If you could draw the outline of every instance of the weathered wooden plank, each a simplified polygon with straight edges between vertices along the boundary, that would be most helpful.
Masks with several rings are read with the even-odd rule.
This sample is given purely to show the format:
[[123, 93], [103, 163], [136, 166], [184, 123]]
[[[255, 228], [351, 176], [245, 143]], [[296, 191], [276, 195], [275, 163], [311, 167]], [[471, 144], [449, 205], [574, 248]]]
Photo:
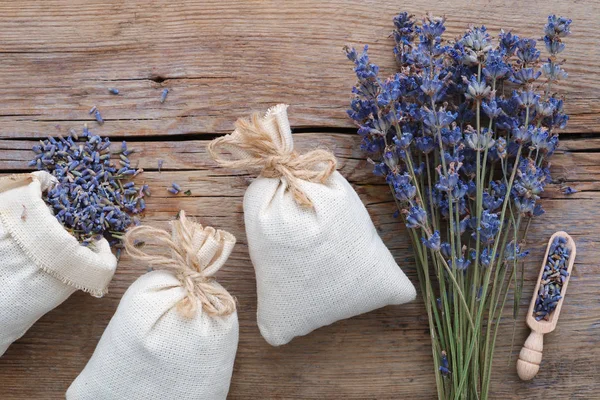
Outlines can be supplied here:
[[[239, 195], [251, 176], [245, 171], [230, 171], [219, 168], [211, 159], [206, 150], [207, 140], [166, 141], [148, 142], [142, 141], [129, 142], [129, 147], [136, 151], [131, 157], [132, 163], [148, 171], [140, 178], [152, 183], [161, 190], [171, 185], [169, 179], [182, 183], [190, 182], [190, 189], [194, 189], [193, 183], [197, 176], [213, 177], [227, 175], [230, 179], [224, 189], [243, 188], [239, 191], [229, 193], [221, 191], [215, 184], [213, 196], [222, 195]], [[548, 188], [547, 196], [567, 197], [559, 192], [562, 187], [569, 185], [579, 190], [600, 190], [600, 164], [597, 159], [600, 143], [597, 139], [569, 140], [562, 140], [559, 150], [553, 158], [553, 178], [559, 185]], [[310, 133], [294, 134], [296, 148], [300, 151], [308, 151], [315, 148], [331, 149], [336, 154], [340, 172], [350, 181], [358, 185], [382, 184], [382, 180], [372, 174], [372, 169], [359, 148], [359, 136], [351, 134]], [[0, 141], [0, 169], [15, 171], [28, 170], [27, 163], [33, 155], [30, 149], [37, 142], [33, 140], [9, 139]], [[164, 175], [153, 174], [158, 168], [158, 160], [163, 160], [162, 170]], [[117, 152], [120, 147], [120, 142], [116, 142], [111, 148]], [[153, 183], [158, 179], [163, 179], [160, 183]], [[171, 174], [178, 171], [182, 174]]]
[[[149, 170], [139, 177], [149, 183], [153, 192], [145, 222], [163, 227], [181, 207], [201, 221], [231, 231], [239, 241], [229, 263], [220, 273], [219, 280], [239, 299], [241, 336], [230, 399], [274, 398], [297, 399], [321, 398], [382, 399], [402, 398], [427, 399], [432, 397], [433, 375], [426, 319], [421, 301], [398, 307], [389, 307], [323, 328], [282, 348], [270, 348], [261, 337], [256, 326], [256, 298], [254, 274], [249, 258], [243, 229], [242, 196], [251, 177], [214, 168], [205, 151], [207, 140], [174, 142], [138, 142], [129, 144], [140, 151], [131, 157]], [[583, 191], [571, 196], [560, 194], [560, 184], [550, 184], [544, 198], [547, 213], [532, 224], [528, 245], [534, 251], [527, 263], [526, 286], [520, 312], [525, 313], [547, 238], [554, 230], [565, 229], [576, 239], [579, 250], [570, 291], [557, 331], [546, 338], [545, 359], [540, 375], [531, 384], [518, 381], [513, 361], [527, 332], [521, 318], [516, 327], [516, 346], [511, 350], [512, 320], [508, 309], [498, 345], [492, 398], [535, 398], [563, 393], [574, 398], [592, 398], [599, 388], [597, 363], [600, 320], [597, 299], [597, 251], [600, 222], [594, 215], [600, 197], [594, 141], [589, 142], [589, 148], [565, 139], [563, 147], [574, 151], [561, 151], [555, 156], [553, 170], [556, 180], [569, 179], [569, 184]], [[44, 397], [50, 399], [61, 398], [69, 383], [84, 366], [125, 289], [147, 269], [124, 256], [106, 299], [97, 299], [78, 293], [42, 319], [0, 359], [0, 398], [8, 399]], [[416, 283], [416, 273], [405, 230], [392, 215], [394, 207], [386, 186], [379, 183], [361, 157], [357, 135], [295, 134], [296, 145], [303, 150], [332, 144], [346, 174], [367, 206], [382, 236], [409, 277]], [[0, 140], [0, 169], [7, 169], [7, 161], [17, 170], [23, 169], [31, 154], [29, 148], [33, 142], [28, 140]], [[192, 196], [171, 196], [164, 190], [173, 180], [192, 190]], [[164, 171], [156, 172], [157, 157], [165, 158]], [[507, 365], [509, 354], [513, 362]]]
[[[495, 4], [482, 0], [466, 3], [452, 4], [441, 0], [412, 2], [401, 6], [393, 1], [318, 2], [311, 0], [290, 3], [233, 1], [178, 2], [176, 8], [164, 1], [113, 3], [80, 0], [69, 2], [32, 2], [25, 5], [7, 2], [0, 4], [0, 52], [2, 56], [1, 83], [0, 137], [42, 135], [56, 125], [75, 120], [92, 120], [86, 111], [96, 103], [107, 120], [113, 121], [111, 128], [100, 127], [101, 134], [152, 135], [226, 132], [237, 117], [279, 102], [294, 104], [292, 123], [296, 126], [325, 127], [353, 127], [344, 114], [354, 80], [351, 69], [341, 49], [346, 44], [371, 44], [373, 60], [389, 73], [395, 70], [392, 54], [391, 19], [402, 8], [421, 16], [428, 9], [448, 16], [448, 37], [459, 35], [473, 21], [484, 22], [495, 34], [501, 27], [538, 38], [547, 15], [554, 12], [574, 18], [573, 35], [567, 39], [566, 66], [570, 76], [563, 86], [571, 119], [569, 132], [590, 132], [599, 124], [600, 106], [596, 100], [599, 84], [595, 78], [600, 71], [599, 55], [593, 49], [599, 38], [597, 17], [600, 7], [598, 1], [587, 1], [584, 7], [556, 1], [516, 2]], [[171, 89], [167, 102], [161, 105], [158, 100], [163, 86]], [[118, 87], [123, 93], [117, 97], [108, 94], [107, 87]]]
[[[390, 40], [391, 18], [402, 7], [418, 16], [429, 10], [448, 16], [448, 36], [456, 36], [472, 21], [482, 21], [495, 33], [501, 27], [538, 38], [547, 13], [556, 13], [574, 18], [573, 35], [566, 40], [569, 77], [563, 86], [571, 119], [567, 133], [600, 132], [599, 82], [598, 23], [599, 2], [572, 3], [553, 1], [505, 2], [447, 2], [437, 0], [400, 5], [391, 1], [318, 2], [311, 0], [293, 2], [203, 1], [106, 3], [93, 0], [62, 1], [0, 2], [0, 88], [0, 139], [0, 168], [0, 174], [25, 170], [32, 138], [63, 134], [87, 121], [97, 134], [134, 140], [139, 153], [131, 157], [148, 171], [142, 176], [154, 189], [145, 222], [162, 227], [182, 207], [203, 223], [229, 230], [238, 237], [238, 245], [218, 279], [239, 299], [241, 335], [230, 399], [312, 399], [331, 398], [368, 399], [433, 398], [433, 372], [425, 312], [421, 301], [398, 307], [390, 307], [328, 326], [281, 348], [270, 348], [261, 337], [256, 326], [256, 290], [244, 232], [241, 195], [251, 178], [245, 172], [217, 169], [207, 157], [202, 135], [229, 132], [235, 118], [283, 101], [292, 104], [290, 114], [292, 125], [315, 133], [295, 135], [297, 147], [303, 150], [321, 146], [335, 149], [342, 172], [350, 180], [366, 205], [380, 233], [409, 277], [416, 283], [413, 257], [404, 228], [392, 216], [394, 205], [386, 186], [371, 174], [355, 135], [319, 133], [321, 127], [340, 132], [353, 126], [344, 113], [354, 77], [341, 49], [344, 44], [371, 44], [372, 57], [387, 73], [394, 71]], [[548, 235], [563, 228], [575, 237], [579, 250], [571, 286], [557, 331], [546, 337], [543, 368], [535, 381], [527, 383], [519, 381], [514, 368], [515, 357], [527, 333], [521, 318], [517, 324], [515, 347], [511, 348], [512, 322], [508, 311], [497, 348], [492, 398], [597, 398], [600, 388], [598, 363], [600, 318], [597, 289], [600, 177], [597, 157], [600, 141], [597, 137], [562, 141], [560, 152], [554, 158], [553, 173], [556, 183], [549, 186], [543, 197], [547, 213], [533, 223], [528, 243], [533, 252], [527, 262], [526, 287], [520, 310], [525, 312]], [[70, 382], [84, 366], [125, 290], [146, 268], [123, 257], [107, 298], [97, 300], [79, 292], [43, 318], [0, 359], [0, 399], [61, 399]], [[192, 189], [192, 196], [169, 196], [165, 189], [174, 180]], [[108, 123], [98, 127], [87, 110], [97, 104]], [[568, 197], [559, 192], [564, 183], [581, 191]], [[158, 101], [162, 88], [172, 90], [164, 105]], [[165, 159], [164, 172], [156, 172], [156, 159]], [[108, 94], [109, 86], [121, 89], [119, 97]]]

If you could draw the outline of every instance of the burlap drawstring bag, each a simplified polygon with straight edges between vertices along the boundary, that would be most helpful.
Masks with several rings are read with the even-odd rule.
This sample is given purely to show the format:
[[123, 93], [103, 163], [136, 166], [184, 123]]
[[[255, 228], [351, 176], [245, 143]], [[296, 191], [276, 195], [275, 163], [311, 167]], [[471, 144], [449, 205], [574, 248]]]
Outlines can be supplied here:
[[117, 260], [110, 250], [108, 242], [103, 239], [87, 247], [83, 246], [60, 224], [42, 198], [42, 192], [54, 184], [54, 177], [46, 172], [36, 172], [29, 174], [11, 175], [0, 179], [0, 357], [12, 343], [18, 339], [42, 316], [63, 302], [74, 292], [79, 289], [98, 297], [104, 294], [116, 268]]
[[295, 337], [307, 334], [320, 327], [388, 305], [405, 303], [414, 299], [416, 295], [414, 287], [398, 266], [378, 235], [367, 211], [351, 185], [336, 170], [336, 159], [330, 152], [320, 149], [303, 154], [294, 151], [286, 105], [277, 105], [262, 116], [255, 115], [250, 119], [241, 119], [236, 122], [236, 128], [232, 134], [216, 139], [209, 144], [208, 150], [217, 163], [228, 168], [260, 171], [260, 175], [249, 185], [244, 197], [244, 216], [250, 256], [256, 271], [258, 299], [258, 327], [267, 342], [275, 346], [286, 344]]
[[[239, 328], [235, 299], [214, 280], [214, 275], [226, 262], [235, 244], [235, 237], [227, 232], [203, 226], [187, 219], [182, 211], [178, 220], [171, 221], [172, 233], [146, 226], [140, 226], [129, 230], [125, 237], [126, 251], [133, 259], [155, 270], [140, 277], [128, 288], [86, 367], [67, 390], [67, 400], [87, 399], [92, 400], [213, 400], [226, 399], [230, 384], [237, 349]], [[151, 241], [160, 247], [150, 255], [144, 251]], [[139, 240], [147, 243], [139, 248]]]

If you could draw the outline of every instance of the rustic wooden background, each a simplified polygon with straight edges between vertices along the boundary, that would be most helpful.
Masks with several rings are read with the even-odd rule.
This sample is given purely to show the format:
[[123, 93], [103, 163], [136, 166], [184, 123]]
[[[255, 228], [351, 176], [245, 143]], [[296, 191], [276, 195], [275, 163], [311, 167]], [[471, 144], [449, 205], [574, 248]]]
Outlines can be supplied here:
[[[402, 9], [420, 15], [430, 11], [448, 16], [448, 36], [458, 35], [472, 20], [484, 23], [495, 33], [502, 27], [539, 38], [548, 13], [573, 17], [573, 34], [567, 41], [569, 79], [562, 85], [571, 119], [553, 166], [554, 182], [543, 195], [547, 213], [533, 224], [521, 318], [516, 323], [516, 346], [511, 350], [512, 321], [507, 316], [497, 349], [492, 397], [500, 399], [600, 399], [600, 298], [598, 288], [600, 170], [599, 31], [600, 2], [594, 1], [414, 1], [407, 5], [397, 1], [176, 1], [77, 1], [0, 1], [0, 169], [3, 173], [24, 171], [36, 138], [67, 132], [88, 122], [95, 132], [118, 140], [127, 139], [140, 152], [134, 157], [146, 171], [142, 177], [153, 189], [145, 221], [161, 227], [182, 208], [202, 222], [233, 232], [240, 242], [219, 280], [239, 299], [241, 327], [239, 349], [229, 398], [233, 399], [431, 399], [435, 392], [426, 314], [421, 300], [405, 306], [390, 307], [328, 326], [281, 348], [272, 348], [261, 338], [255, 322], [256, 302], [254, 273], [248, 255], [244, 231], [241, 197], [251, 177], [216, 169], [204, 151], [209, 139], [230, 131], [235, 118], [280, 102], [288, 102], [297, 146], [306, 150], [324, 144], [335, 151], [341, 162], [341, 171], [359, 192], [383, 238], [414, 283], [416, 275], [404, 227], [392, 218], [394, 207], [386, 187], [371, 172], [358, 148], [358, 138], [345, 112], [355, 78], [341, 48], [346, 44], [370, 44], [373, 58], [390, 74], [394, 69], [390, 19]], [[99, 300], [79, 292], [40, 321], [0, 359], [0, 399], [62, 399], [68, 386], [85, 365], [126, 288], [147, 269], [123, 257], [107, 297]], [[515, 372], [515, 357], [526, 335], [523, 317], [547, 238], [559, 228], [568, 231], [578, 243], [578, 256], [558, 329], [545, 338], [544, 361], [537, 379], [521, 383]], [[175, 180], [194, 195], [174, 198], [164, 189]], [[107, 123], [99, 127], [87, 113], [92, 105], [98, 106]], [[559, 191], [563, 183], [580, 191], [567, 197]], [[160, 105], [159, 98], [163, 88], [171, 89], [167, 101]], [[156, 171], [158, 158], [166, 160], [161, 174]], [[119, 97], [107, 93], [109, 86], [121, 90]]]

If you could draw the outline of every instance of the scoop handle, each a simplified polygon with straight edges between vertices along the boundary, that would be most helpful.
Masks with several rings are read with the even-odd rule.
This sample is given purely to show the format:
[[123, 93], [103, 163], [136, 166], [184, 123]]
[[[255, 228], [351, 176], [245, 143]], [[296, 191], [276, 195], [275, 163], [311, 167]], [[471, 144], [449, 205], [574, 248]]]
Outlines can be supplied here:
[[520, 352], [518, 361], [517, 362], [517, 370], [519, 377], [523, 380], [531, 380], [536, 376], [539, 370], [542, 359], [543, 343], [543, 334], [532, 330]]

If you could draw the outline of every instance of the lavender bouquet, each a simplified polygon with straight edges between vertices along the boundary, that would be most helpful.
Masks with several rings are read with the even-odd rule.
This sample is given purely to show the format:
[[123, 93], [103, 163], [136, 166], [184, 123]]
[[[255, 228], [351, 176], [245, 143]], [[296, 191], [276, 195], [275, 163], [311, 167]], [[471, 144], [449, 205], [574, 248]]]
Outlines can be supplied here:
[[[395, 57], [400, 71], [387, 79], [380, 78], [378, 66], [370, 62], [366, 47], [360, 55], [354, 48], [346, 48], [348, 58], [354, 63], [358, 80], [348, 114], [356, 123], [362, 139], [361, 148], [369, 154], [376, 175], [385, 177], [412, 240], [420, 283], [429, 321], [438, 399], [488, 399], [494, 349], [503, 308], [512, 286], [515, 296], [515, 317], [522, 286], [523, 264], [518, 262], [529, 253], [522, 249], [531, 219], [543, 213], [539, 195], [550, 180], [549, 161], [558, 144], [557, 129], [565, 126], [569, 117], [563, 113], [563, 100], [552, 90], [556, 82], [567, 77], [558, 58], [565, 46], [562, 39], [570, 34], [570, 20], [552, 15], [545, 26], [543, 41], [549, 57], [541, 61], [538, 41], [502, 31], [494, 41], [484, 26], [471, 28], [462, 37], [452, 41], [443, 39], [445, 18], [425, 17], [419, 26], [408, 13], [400, 13], [394, 20]], [[542, 310], [537, 316], [545, 318]]]

